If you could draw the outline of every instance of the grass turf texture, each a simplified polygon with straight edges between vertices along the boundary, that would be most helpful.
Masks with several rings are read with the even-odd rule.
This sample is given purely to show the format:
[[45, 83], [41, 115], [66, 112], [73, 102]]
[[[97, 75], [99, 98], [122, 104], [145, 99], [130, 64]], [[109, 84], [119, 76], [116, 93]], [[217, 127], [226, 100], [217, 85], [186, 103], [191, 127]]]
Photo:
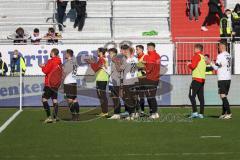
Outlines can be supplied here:
[[[224, 121], [216, 118], [220, 112], [220, 108], [208, 108], [206, 111], [207, 119], [198, 119], [186, 122], [179, 122], [157, 121], [148, 123], [144, 123], [99, 119], [89, 122], [81, 122], [77, 123], [71, 122], [61, 122], [53, 124], [43, 124], [41, 120], [45, 117], [43, 110], [37, 109], [25, 109], [0, 136], [0, 159], [3, 160], [9, 159], [14, 160], [26, 160], [30, 159], [37, 160], [77, 160], [103, 160], [107, 159], [114, 160], [200, 160], [223, 160], [228, 159], [235, 160], [239, 160], [240, 154], [240, 109], [233, 109], [234, 119]], [[187, 114], [190, 112], [189, 108], [173, 108], [169, 109], [159, 109], [162, 115], [177, 113], [182, 113]], [[221, 138], [201, 138], [201, 136], [221, 136]], [[1, 111], [0, 113], [6, 113]]]
[[12, 108], [13, 109], [2, 108], [4, 109], [0, 109], [0, 126], [3, 125], [4, 122], [14, 114], [17, 110], [18, 109]]

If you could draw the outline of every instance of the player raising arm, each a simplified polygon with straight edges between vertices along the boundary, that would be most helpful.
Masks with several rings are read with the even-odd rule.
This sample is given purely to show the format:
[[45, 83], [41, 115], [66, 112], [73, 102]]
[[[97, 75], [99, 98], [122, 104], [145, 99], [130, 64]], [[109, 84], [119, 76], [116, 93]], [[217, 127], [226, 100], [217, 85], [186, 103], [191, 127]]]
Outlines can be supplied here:
[[[58, 103], [57, 99], [58, 93], [58, 89], [61, 83], [62, 76], [61, 61], [61, 60], [58, 55], [59, 55], [59, 50], [55, 48], [53, 50], [52, 48], [50, 55], [51, 59], [46, 62], [48, 63], [44, 64], [40, 64], [39, 67], [41, 67], [42, 71], [45, 75], [45, 81], [44, 92], [42, 96], [42, 100], [43, 106], [45, 110], [47, 115], [47, 120], [46, 118], [45, 123], [49, 123], [56, 122], [57, 118], [58, 108]], [[53, 114], [53, 118], [52, 120], [51, 114], [50, 107], [48, 103], [48, 100], [51, 98], [53, 102], [54, 111]]]
[[[192, 115], [188, 118], [204, 118], [203, 113], [204, 115], [204, 107], [205, 103], [204, 98], [204, 88], [206, 73], [206, 64], [204, 56], [202, 52], [203, 52], [203, 45], [201, 44], [196, 44], [194, 49], [195, 53], [193, 57], [192, 56], [192, 61], [191, 63], [187, 63], [187, 65], [192, 71], [192, 82], [190, 88], [189, 94], [189, 98], [191, 102], [192, 106]], [[200, 102], [200, 114], [198, 114], [196, 102], [196, 97], [197, 95]]]
[[218, 118], [223, 119], [231, 119], [232, 117], [232, 116], [228, 99], [227, 98], [228, 93], [230, 88], [231, 80], [231, 60], [232, 60], [231, 56], [226, 50], [227, 47], [225, 43], [220, 43], [219, 46], [219, 50], [220, 54], [217, 57], [216, 64], [212, 63], [211, 62], [211, 66], [215, 69], [213, 70], [217, 70], [218, 80], [218, 84], [219, 94], [222, 101], [222, 115]]
[[100, 101], [102, 111], [103, 112], [98, 115], [101, 117], [107, 117], [108, 115], [108, 101], [106, 93], [106, 89], [109, 79], [109, 75], [107, 69], [108, 71], [108, 61], [105, 55], [107, 50], [104, 48], [98, 48], [98, 61], [96, 62], [93, 60], [86, 60], [86, 62], [90, 64], [91, 67], [96, 74], [96, 88], [98, 97]]

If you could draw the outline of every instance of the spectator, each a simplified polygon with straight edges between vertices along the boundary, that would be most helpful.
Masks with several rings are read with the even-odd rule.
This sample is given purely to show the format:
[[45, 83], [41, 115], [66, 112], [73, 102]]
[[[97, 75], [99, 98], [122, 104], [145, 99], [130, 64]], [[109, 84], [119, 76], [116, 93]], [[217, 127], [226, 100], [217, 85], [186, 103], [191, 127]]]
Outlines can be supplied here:
[[208, 25], [211, 21], [213, 17], [214, 18], [216, 19], [216, 15], [217, 13], [220, 19], [221, 17], [222, 19], [223, 15], [221, 7], [222, 7], [220, 0], [209, 0], [208, 7], [209, 5], [209, 10], [208, 14], [203, 23], [201, 27], [201, 30], [204, 31], [208, 31], [207, 27], [206, 29], [207, 23]]
[[227, 43], [229, 38], [231, 38], [232, 33], [232, 29], [231, 14], [231, 10], [227, 9], [224, 14], [222, 18], [220, 20], [220, 37], [222, 37], [222, 40], [220, 41]]
[[20, 27], [16, 29], [16, 33], [14, 35], [14, 39], [13, 43], [16, 44], [26, 44], [27, 42], [27, 35], [25, 33], [24, 29]]
[[63, 31], [63, 28], [61, 28], [66, 26], [62, 24], [64, 23], [63, 22], [65, 14], [68, 1], [61, 0], [57, 0], [57, 9], [58, 19], [59, 27], [59, 31]]
[[40, 36], [39, 29], [37, 28], [35, 28], [31, 36], [31, 43], [35, 45], [39, 45], [40, 43], [41, 37]]
[[8, 68], [6, 63], [2, 60], [2, 55], [0, 51], [0, 76], [6, 76], [7, 71], [8, 73]]
[[239, 3], [237, 4], [236, 5], [232, 13], [232, 24], [233, 34], [232, 32], [234, 39], [233, 37], [233, 41], [240, 41], [240, 38], [236, 38], [239, 37], [240, 37], [240, 5]]
[[205, 71], [206, 75], [212, 75], [213, 73], [213, 72], [210, 62], [209, 64], [209, 60], [211, 63], [210, 56], [209, 54], [205, 54], [204, 56], [206, 64], [206, 73]]
[[13, 57], [11, 61], [11, 75], [14, 76], [19, 76], [20, 74], [21, 71], [23, 76], [24, 75], [25, 75], [26, 70], [26, 66], [24, 58], [20, 55], [18, 50], [14, 50]]
[[203, 1], [201, 0], [188, 0], [190, 11], [189, 18], [191, 22], [193, 18], [193, 15], [195, 17], [195, 21], [198, 21], [199, 13], [199, 9], [200, 3]]
[[62, 39], [62, 37], [60, 33], [56, 33], [54, 28], [50, 27], [48, 30], [48, 32], [44, 37], [44, 39], [46, 39], [48, 44], [54, 44], [58, 43], [58, 40]]
[[86, 15], [86, 1], [80, 1], [76, 0], [72, 3], [74, 3], [74, 8], [76, 9], [77, 15], [76, 20], [75, 18], [74, 28], [78, 27], [78, 31], [82, 31], [85, 21]]

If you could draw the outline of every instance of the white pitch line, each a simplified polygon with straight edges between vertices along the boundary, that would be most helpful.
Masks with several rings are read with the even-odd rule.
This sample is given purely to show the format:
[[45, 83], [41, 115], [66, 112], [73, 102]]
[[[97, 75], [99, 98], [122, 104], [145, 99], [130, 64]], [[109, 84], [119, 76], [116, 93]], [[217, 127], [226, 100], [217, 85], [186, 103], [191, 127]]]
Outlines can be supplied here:
[[13, 114], [0, 128], [0, 133], [2, 133], [11, 123], [22, 111], [23, 110], [19, 110]]
[[[153, 157], [159, 157], [178, 156], [186, 157], [193, 156], [207, 156], [211, 155], [220, 156], [227, 155], [240, 154], [240, 152], [209, 152], [191, 153], [184, 152], [186, 153], [152, 153], [146, 154], [138, 153], [120, 154], [92, 154], [88, 155], [84, 154], [76, 154], [68, 155], [69, 157], [74, 158], [84, 158], [95, 157], [95, 159], [98, 157], [106, 157], [104, 158], [113, 157], [118, 157], [116, 158], [123, 157], [146, 157], [144, 158]], [[6, 156], [0, 155], [0, 158], [9, 159], [32, 159], [39, 156], [35, 155], [32, 155], [32, 154], [30, 155], [23, 155], [19, 156], [5, 155]], [[58, 154], [52, 154], [54, 155], [49, 154], [47, 155], [42, 155], [41, 158], [43, 159], [56, 158], [60, 158], [65, 156], [66, 155]]]
[[204, 139], [209, 138], [222, 138], [222, 136], [202, 136], [199, 138], [206, 138]]

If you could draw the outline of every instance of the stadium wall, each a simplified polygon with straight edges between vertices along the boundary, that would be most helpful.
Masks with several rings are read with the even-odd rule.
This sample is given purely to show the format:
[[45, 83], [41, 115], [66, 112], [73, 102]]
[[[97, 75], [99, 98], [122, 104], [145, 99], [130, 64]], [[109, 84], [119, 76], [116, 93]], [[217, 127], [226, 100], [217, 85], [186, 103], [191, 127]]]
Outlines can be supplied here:
[[[5, 45], [1, 45], [0, 48], [3, 56], [3, 60], [10, 64], [11, 54], [17, 48], [25, 58], [27, 65], [27, 75], [23, 79], [24, 84], [23, 87], [24, 98], [23, 96], [23, 106], [31, 106], [36, 107], [41, 105], [40, 101], [43, 87], [43, 77], [38, 65], [39, 64], [46, 62], [49, 57], [48, 53], [53, 48], [58, 48], [61, 52], [61, 57], [64, 58], [65, 49], [72, 48], [75, 52], [80, 66], [77, 74], [85, 76], [79, 76], [78, 81], [78, 87], [79, 85], [78, 93], [81, 106], [95, 106], [99, 105], [95, 89], [95, 85], [93, 73], [84, 63], [84, 59], [90, 55], [94, 56], [96, 53], [96, 48], [103, 46], [99, 44], [90, 44], [88, 45], [63, 45], [53, 46], [45, 45], [41, 46]], [[187, 75], [173, 75], [174, 57], [174, 46], [171, 44], [157, 44], [157, 51], [161, 54], [162, 62], [162, 68], [166, 69], [164, 76], [161, 77], [161, 82], [159, 86], [157, 97], [158, 103], [161, 106], [190, 105], [188, 97], [189, 86], [191, 82], [191, 76]], [[0, 107], [6, 107], [19, 106], [19, 77], [0, 77]], [[240, 71], [239, 60], [240, 62], [240, 44], [234, 44], [234, 73], [229, 98], [231, 105], [240, 105], [238, 94]], [[206, 105], [221, 105], [217, 92], [217, 79], [216, 75], [208, 75], [206, 80], [205, 93]], [[59, 102], [63, 101], [64, 97], [61, 88], [59, 91]]]
[[[161, 81], [157, 94], [157, 99], [160, 106], [190, 105], [190, 102], [188, 98], [189, 86], [191, 82], [191, 76], [175, 75], [166, 75], [161, 77]], [[6, 107], [19, 106], [19, 77], [2, 77], [0, 80], [0, 107]], [[36, 107], [41, 106], [41, 97], [43, 86], [43, 77], [32, 77], [24, 77], [23, 82], [23, 106], [27, 106]], [[78, 97], [81, 106], [98, 106], [99, 102], [96, 94], [95, 87], [94, 76], [80, 76], [78, 79]], [[217, 81], [217, 77], [214, 75], [207, 76], [205, 91], [205, 97], [206, 105], [220, 105], [221, 103], [218, 94]], [[239, 81], [240, 75], [233, 75], [231, 88], [229, 96], [229, 100], [231, 105], [240, 105], [239, 94], [238, 96], [240, 85]], [[61, 103], [64, 98], [63, 90], [60, 87], [59, 92], [59, 102]]]

